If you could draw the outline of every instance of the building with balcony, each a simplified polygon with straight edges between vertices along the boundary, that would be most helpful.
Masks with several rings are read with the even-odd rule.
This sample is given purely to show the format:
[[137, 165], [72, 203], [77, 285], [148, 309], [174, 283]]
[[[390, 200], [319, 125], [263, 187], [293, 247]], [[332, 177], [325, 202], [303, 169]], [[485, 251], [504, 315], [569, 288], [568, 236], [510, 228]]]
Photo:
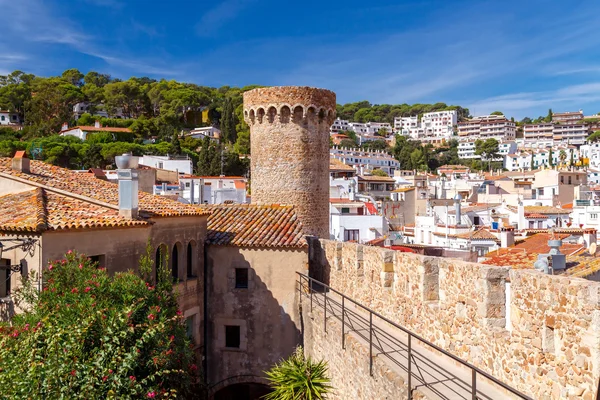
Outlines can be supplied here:
[[330, 149], [331, 157], [340, 161], [344, 164], [352, 167], [357, 171], [361, 173], [368, 172], [376, 169], [380, 169], [389, 175], [393, 175], [395, 170], [400, 168], [400, 163], [386, 152], [378, 151], [366, 151], [359, 149], [350, 149], [335, 147]]
[[344, 242], [351, 241], [360, 243], [364, 243], [369, 241], [386, 235], [388, 231], [388, 225], [386, 219], [378, 212], [375, 203], [364, 202], [347, 198], [332, 198], [330, 201], [330, 231], [331, 239]]
[[0, 127], [5, 126], [18, 126], [22, 125], [22, 122], [18, 114], [19, 113], [9, 111], [7, 110], [0, 110]]
[[335, 134], [346, 131], [351, 130], [349, 123], [349, 121], [340, 119], [341, 118], [337, 118], [333, 123], [330, 129], [330, 134]]
[[506, 140], [514, 140], [516, 136], [516, 124], [503, 116], [493, 115], [489, 115], [487, 116], [480, 116], [458, 124], [458, 135], [460, 140], [488, 139], [493, 138], [499, 141]]
[[552, 116], [552, 122], [559, 124], [576, 124], [580, 122], [584, 117], [583, 110], [573, 112], [553, 113]]
[[454, 127], [457, 123], [457, 110], [446, 110], [442, 111], [424, 113], [421, 119], [421, 127], [425, 130], [426, 136], [431, 137], [431, 136], [436, 137], [450, 138], [454, 132]]
[[536, 143], [543, 142], [547, 143], [548, 142], [552, 143], [553, 139], [554, 125], [553, 123], [540, 123], [538, 124], [525, 124], [523, 127], [523, 137], [526, 142]]
[[555, 144], [564, 144], [581, 145], [585, 144], [588, 134], [588, 128], [586, 124], [573, 122], [574, 123], [563, 123], [554, 125], [553, 130], [553, 139]]

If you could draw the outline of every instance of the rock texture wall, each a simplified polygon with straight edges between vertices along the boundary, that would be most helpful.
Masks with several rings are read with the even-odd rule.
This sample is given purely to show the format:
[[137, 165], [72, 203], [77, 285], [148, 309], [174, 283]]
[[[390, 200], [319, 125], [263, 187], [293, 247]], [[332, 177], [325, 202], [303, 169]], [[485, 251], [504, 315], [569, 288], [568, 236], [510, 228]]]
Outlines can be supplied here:
[[[595, 399], [600, 375], [600, 284], [582, 279], [545, 275], [533, 270], [511, 270], [505, 267], [493, 267], [444, 258], [429, 257], [348, 243], [343, 243], [321, 240], [324, 264], [321, 276], [328, 277], [331, 286], [465, 360], [479, 367], [519, 390], [537, 399]], [[506, 282], [510, 282], [510, 298], [506, 309]], [[506, 320], [510, 314], [510, 325]]]
[[[304, 304], [302, 310], [304, 325], [304, 333], [305, 353], [317, 360], [324, 359], [328, 361], [329, 375], [334, 392], [327, 399], [368, 399], [389, 400], [404, 399], [408, 398], [406, 375], [402, 375], [400, 371], [392, 369], [391, 365], [383, 358], [374, 357], [373, 376], [370, 376], [369, 363], [369, 346], [350, 333], [346, 335], [345, 348], [343, 350], [340, 341], [342, 336], [341, 323], [337, 319], [329, 318], [327, 324], [327, 332], [324, 331], [323, 322], [323, 309], [319, 307], [314, 307], [311, 313], [309, 304]], [[413, 394], [413, 399], [419, 399], [424, 397], [416, 390]]]
[[335, 117], [336, 99], [335, 93], [328, 90], [305, 87], [272, 87], [252, 90], [244, 93], [244, 117], [251, 129], [251, 140], [252, 202], [266, 204], [285, 204], [294, 205], [307, 234], [323, 238], [329, 237], [329, 129]]

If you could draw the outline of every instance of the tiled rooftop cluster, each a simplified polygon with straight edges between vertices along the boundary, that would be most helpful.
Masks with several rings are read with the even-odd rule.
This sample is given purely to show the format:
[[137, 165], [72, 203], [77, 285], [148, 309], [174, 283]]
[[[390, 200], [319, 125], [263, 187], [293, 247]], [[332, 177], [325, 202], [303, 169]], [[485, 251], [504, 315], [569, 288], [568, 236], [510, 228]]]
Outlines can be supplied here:
[[[0, 158], [0, 174], [7, 174], [14, 178], [21, 179], [34, 186], [44, 187], [51, 191], [63, 191], [105, 204], [107, 208], [118, 207], [118, 185], [101, 179], [97, 179], [93, 173], [83, 174], [34, 160], [30, 161], [30, 174], [11, 169], [11, 158]], [[140, 191], [139, 196], [139, 208], [141, 217], [161, 217], [174, 216], [201, 215], [207, 213], [203, 209], [169, 200]]]
[[133, 220], [120, 216], [118, 210], [102, 206], [50, 192], [41, 188], [36, 188], [28, 191], [0, 196], [0, 208], [7, 211], [0, 214], [0, 232], [18, 232], [39, 233], [49, 230], [138, 226], [148, 225], [149, 222], [142, 220]]
[[302, 225], [296, 215], [292, 206], [264, 205], [215, 205], [202, 207], [211, 212], [208, 222], [207, 243], [215, 245], [232, 245], [246, 247], [303, 247], [307, 245], [302, 230]]

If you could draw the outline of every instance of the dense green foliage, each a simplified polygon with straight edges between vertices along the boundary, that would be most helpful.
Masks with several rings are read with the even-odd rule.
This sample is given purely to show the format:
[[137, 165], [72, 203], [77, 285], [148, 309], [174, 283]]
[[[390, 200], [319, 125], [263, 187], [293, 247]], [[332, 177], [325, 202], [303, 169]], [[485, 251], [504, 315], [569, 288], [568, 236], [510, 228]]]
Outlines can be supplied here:
[[302, 348], [298, 347], [294, 353], [287, 359], [282, 361], [266, 372], [267, 377], [273, 390], [274, 391], [263, 397], [268, 400], [308, 400], [325, 399], [332, 388], [329, 383], [327, 362], [323, 361], [316, 362], [309, 357], [304, 356]]
[[133, 272], [119, 273], [112, 277], [84, 256], [69, 252], [63, 260], [51, 262], [44, 273], [44, 287], [41, 292], [35, 287], [37, 282], [30, 277], [15, 297], [27, 311], [14, 317], [11, 324], [0, 325], [0, 398], [55, 399], [99, 399], [184, 398], [190, 394], [198, 375], [193, 352], [179, 311], [168, 272], [161, 268], [158, 284], [151, 278], [152, 262], [149, 254], [141, 259], [139, 276]]
[[395, 117], [421, 116], [423, 113], [446, 110], [457, 110], [458, 118], [460, 122], [469, 116], [469, 110], [458, 106], [449, 106], [444, 103], [407, 105], [409, 104], [393, 105], [386, 104], [378, 105], [373, 105], [367, 101], [361, 101], [337, 106], [337, 117], [344, 120], [348, 120], [358, 122], [387, 122], [393, 125]]

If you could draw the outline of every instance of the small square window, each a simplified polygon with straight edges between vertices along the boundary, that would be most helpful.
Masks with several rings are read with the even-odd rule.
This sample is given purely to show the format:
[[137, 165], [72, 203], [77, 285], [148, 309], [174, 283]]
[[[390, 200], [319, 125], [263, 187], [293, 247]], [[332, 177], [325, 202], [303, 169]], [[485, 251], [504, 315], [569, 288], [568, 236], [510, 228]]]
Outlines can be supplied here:
[[232, 348], [240, 348], [240, 326], [234, 325], [236, 326], [226, 325], [225, 328], [225, 347]]
[[236, 268], [235, 271], [235, 288], [240, 288], [247, 289], [248, 287], [248, 268]]
[[194, 326], [194, 316], [191, 316], [186, 319], [185, 323], [186, 329], [186, 335], [191, 341], [195, 343]]

